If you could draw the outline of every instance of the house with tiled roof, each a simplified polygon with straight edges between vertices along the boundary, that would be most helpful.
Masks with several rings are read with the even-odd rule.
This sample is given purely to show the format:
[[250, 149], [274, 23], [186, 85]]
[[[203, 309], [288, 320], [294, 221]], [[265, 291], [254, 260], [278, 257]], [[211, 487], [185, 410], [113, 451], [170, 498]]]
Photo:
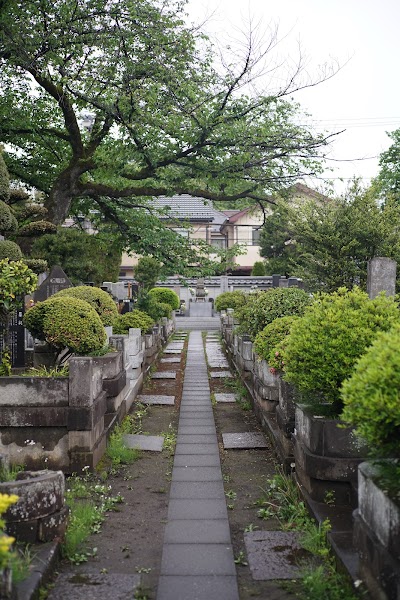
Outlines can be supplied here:
[[[155, 214], [170, 227], [179, 233], [192, 239], [204, 240], [212, 246], [222, 249], [227, 249], [237, 244], [241, 245], [245, 252], [235, 258], [235, 265], [233, 272], [237, 275], [249, 275], [255, 262], [262, 260], [259, 250], [260, 229], [264, 221], [264, 214], [261, 209], [253, 206], [240, 210], [217, 210], [210, 201], [203, 198], [198, 198], [185, 194], [168, 197], [164, 196], [153, 199], [152, 208]], [[291, 191], [292, 202], [303, 201], [310, 198], [322, 201], [328, 198], [302, 184], [296, 184]], [[120, 273], [121, 278], [133, 278], [133, 268], [137, 261], [137, 257], [123, 255]]]

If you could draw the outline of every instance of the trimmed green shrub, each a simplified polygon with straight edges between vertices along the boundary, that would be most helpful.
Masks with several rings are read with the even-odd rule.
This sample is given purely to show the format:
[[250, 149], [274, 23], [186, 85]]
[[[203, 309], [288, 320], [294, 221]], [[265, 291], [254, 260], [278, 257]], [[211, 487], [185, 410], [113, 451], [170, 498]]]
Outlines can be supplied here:
[[311, 298], [305, 291], [296, 287], [288, 288], [274, 288], [267, 291], [249, 295], [248, 301], [244, 307], [237, 312], [237, 317], [239, 321], [239, 326], [238, 331], [241, 333], [247, 333], [253, 341], [257, 334], [261, 331], [270, 323], [276, 319], [285, 316], [301, 316], [311, 303]]
[[141, 292], [139, 296], [137, 304], [138, 309], [146, 313], [156, 322], [157, 322], [164, 316], [165, 312], [165, 308], [156, 299], [151, 297], [148, 292]]
[[128, 334], [130, 328], [140, 328], [143, 333], [151, 329], [154, 324], [154, 320], [147, 314], [139, 310], [136, 309], [131, 312], [124, 313], [123, 315], [119, 315], [114, 322], [113, 329], [113, 334]]
[[2, 151], [0, 148], [0, 201], [8, 201], [10, 197], [10, 187], [9, 174], [4, 159], [2, 155]]
[[344, 421], [355, 427], [357, 432], [370, 446], [372, 453], [380, 457], [387, 457], [400, 458], [400, 325], [396, 325], [389, 331], [378, 334], [375, 340], [365, 353], [357, 362], [352, 376], [343, 383], [341, 395], [344, 403], [344, 409], [341, 416]]
[[148, 293], [151, 298], [153, 298], [160, 303], [164, 303], [169, 304], [172, 310], [177, 310], [180, 306], [180, 300], [178, 295], [174, 291], [167, 288], [157, 287], [153, 287]]
[[31, 332], [33, 336], [45, 341], [50, 345], [60, 350], [65, 349], [80, 355], [84, 355], [100, 350], [105, 344], [106, 336], [103, 324], [95, 310], [86, 301], [72, 297], [55, 295], [29, 309], [24, 317], [24, 324]]
[[68, 288], [60, 291], [54, 296], [58, 297], [70, 296], [88, 302], [97, 313], [105, 326], [109, 326], [113, 324], [118, 315], [118, 311], [115, 303], [111, 297], [107, 292], [96, 287], [88, 286], [76, 286], [78, 287]]
[[266, 270], [265, 263], [262, 261], [256, 261], [253, 266], [251, 273], [252, 276], [265, 276], [266, 274]]
[[284, 354], [286, 379], [297, 386], [305, 402], [320, 408], [327, 407], [327, 412], [338, 416], [343, 408], [340, 392], [342, 382], [351, 375], [357, 360], [372, 343], [379, 332], [388, 330], [396, 323], [400, 323], [400, 314], [397, 303], [391, 298], [381, 295], [373, 300], [369, 299], [368, 295], [358, 288], [348, 291], [345, 287], [331, 294], [321, 293], [315, 299], [312, 305], [306, 312], [304, 316], [293, 323]]
[[18, 227], [18, 223], [9, 206], [4, 202], [0, 200], [0, 233], [3, 234], [9, 232], [15, 232]]
[[8, 240], [0, 240], [0, 260], [7, 258], [11, 261], [19, 261], [22, 257], [22, 252], [19, 246], [15, 242]]
[[265, 360], [269, 363], [273, 360], [277, 345], [278, 346], [289, 335], [292, 324], [300, 317], [292, 316], [285, 316], [274, 320], [269, 324], [260, 332], [257, 335], [254, 342], [254, 350], [260, 358]]
[[43, 273], [48, 270], [48, 265], [47, 261], [42, 259], [24, 258], [23, 260], [26, 265], [35, 273], [38, 274]]
[[238, 290], [239, 291], [228, 292], [224, 292], [217, 297], [215, 301], [215, 310], [218, 311], [227, 310], [229, 307], [235, 310], [245, 305], [249, 297], [249, 295], [243, 292]]

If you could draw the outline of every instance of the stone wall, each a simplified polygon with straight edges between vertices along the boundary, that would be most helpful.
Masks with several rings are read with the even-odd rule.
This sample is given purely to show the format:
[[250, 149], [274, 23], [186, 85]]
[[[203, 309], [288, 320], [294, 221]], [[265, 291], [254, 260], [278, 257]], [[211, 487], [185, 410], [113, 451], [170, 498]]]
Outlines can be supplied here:
[[95, 467], [104, 453], [109, 432], [129, 411], [142, 385], [143, 377], [174, 329], [174, 320], [163, 319], [150, 335], [141, 335], [140, 329], [131, 329], [128, 335], [110, 335], [109, 344], [117, 350], [100, 357], [72, 357], [69, 363], [69, 376], [56, 378], [12, 376], [0, 378], [0, 453], [6, 455], [12, 464], [23, 464], [26, 468], [35, 470], [48, 468], [69, 473], [81, 470], [85, 466]]

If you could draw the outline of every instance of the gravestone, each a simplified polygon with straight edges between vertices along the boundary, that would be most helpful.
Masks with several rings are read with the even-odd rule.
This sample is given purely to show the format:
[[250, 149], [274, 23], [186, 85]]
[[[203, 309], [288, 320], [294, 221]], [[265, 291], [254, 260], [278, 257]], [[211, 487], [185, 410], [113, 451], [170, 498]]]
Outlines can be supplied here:
[[[16, 310], [11, 317], [10, 323], [9, 342], [9, 347], [11, 355], [11, 364], [13, 368], [20, 368], [25, 367], [25, 329], [22, 321], [25, 311], [23, 306], [22, 306]], [[2, 354], [4, 342], [4, 332], [0, 327], [0, 355]]]
[[33, 296], [34, 302], [44, 301], [51, 296], [63, 289], [73, 287], [72, 282], [68, 278], [60, 266], [53, 266], [48, 277], [46, 278], [35, 292]]
[[385, 291], [388, 296], [395, 296], [396, 274], [397, 262], [391, 259], [384, 257], [374, 257], [372, 260], [368, 261], [367, 270], [367, 292], [371, 300], [374, 299], [380, 292]]

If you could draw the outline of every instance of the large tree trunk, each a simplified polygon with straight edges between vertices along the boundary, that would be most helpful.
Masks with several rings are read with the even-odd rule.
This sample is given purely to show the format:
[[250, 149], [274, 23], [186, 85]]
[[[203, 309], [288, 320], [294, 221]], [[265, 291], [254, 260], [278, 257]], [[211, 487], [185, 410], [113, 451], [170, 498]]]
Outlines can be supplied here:
[[78, 189], [79, 179], [84, 172], [90, 170], [90, 164], [77, 162], [69, 165], [58, 177], [55, 182], [45, 203], [45, 208], [49, 211], [45, 219], [57, 225], [61, 225], [68, 216], [72, 200], [75, 197], [79, 194]]

